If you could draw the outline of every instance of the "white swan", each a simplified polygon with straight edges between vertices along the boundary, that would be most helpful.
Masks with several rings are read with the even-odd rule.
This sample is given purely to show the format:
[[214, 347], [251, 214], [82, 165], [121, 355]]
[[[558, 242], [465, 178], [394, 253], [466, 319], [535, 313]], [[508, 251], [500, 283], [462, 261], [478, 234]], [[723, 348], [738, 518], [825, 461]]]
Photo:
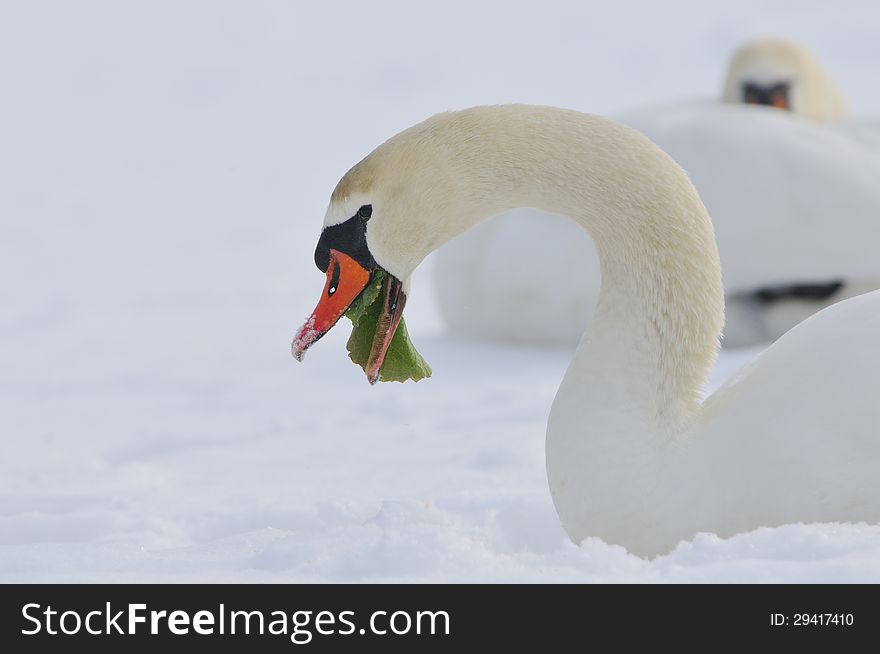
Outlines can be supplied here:
[[723, 535], [799, 521], [880, 521], [880, 406], [875, 399], [880, 349], [880, 294], [872, 293], [833, 306], [794, 329], [763, 354], [745, 373], [701, 404], [701, 390], [715, 358], [723, 319], [723, 298], [719, 260], [708, 215], [688, 177], [671, 158], [638, 132], [604, 119], [561, 109], [517, 105], [479, 108], [437, 115], [391, 138], [350, 170], [333, 190], [315, 260], [329, 278], [318, 307], [293, 342], [297, 358], [334, 323], [379, 266], [389, 273], [383, 314], [378, 323], [371, 364], [380, 364], [405, 300], [412, 272], [430, 252], [487, 217], [524, 205], [567, 216], [590, 233], [601, 256], [602, 288], [594, 319], [583, 336], [553, 404], [547, 429], [546, 460], [550, 489], [563, 526], [575, 542], [594, 535], [643, 556], [657, 555], [702, 531]]
[[846, 103], [840, 90], [815, 57], [802, 45], [792, 41], [776, 38], [766, 38], [752, 41], [739, 48], [732, 57], [724, 83], [723, 100], [729, 103], [742, 103], [763, 104], [791, 111], [805, 118], [818, 121], [833, 121], [843, 119], [848, 112]]
[[[683, 104], [623, 114], [616, 119], [645, 133], [689, 172], [715, 222], [728, 296], [728, 323], [723, 344], [736, 347], [770, 342], [813, 313], [837, 301], [880, 287], [880, 263], [855, 267], [851, 258], [876, 260], [874, 244], [880, 237], [880, 175], [880, 128], [856, 121], [818, 123], [843, 117], [846, 107], [835, 85], [805, 48], [776, 38], [748, 43], [733, 56], [725, 79], [725, 102], [773, 103], [774, 93], [784, 93], [787, 109], [811, 120], [801, 120], [776, 110], [710, 102]], [[440, 311], [451, 332], [491, 339], [544, 343], [575, 344], [597, 303], [600, 283], [598, 257], [591, 243], [570, 221], [522, 208], [505, 217], [486, 222], [438, 252], [438, 269], [459, 271], [434, 277]], [[518, 266], [496, 266], [502, 255], [512, 255]], [[560, 320], [547, 321], [545, 316], [560, 316]]]
[[776, 110], [732, 104], [695, 103], [635, 112], [618, 117], [620, 121], [644, 133], [686, 169], [713, 217], [725, 280], [727, 317], [723, 344], [736, 347], [772, 341], [823, 307], [880, 287], [880, 266], [875, 245], [880, 239], [880, 147], [871, 146], [836, 124], [816, 124]]

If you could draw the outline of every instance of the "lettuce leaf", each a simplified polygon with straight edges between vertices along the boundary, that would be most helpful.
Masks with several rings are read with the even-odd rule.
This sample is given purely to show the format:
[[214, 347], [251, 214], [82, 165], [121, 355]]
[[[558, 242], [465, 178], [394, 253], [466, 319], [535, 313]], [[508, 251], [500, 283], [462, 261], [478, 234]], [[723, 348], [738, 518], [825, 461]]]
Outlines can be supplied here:
[[[372, 275], [370, 283], [348, 308], [345, 315], [352, 321], [353, 329], [347, 347], [351, 360], [366, 371], [367, 364], [383, 303], [378, 301], [382, 284], [387, 274], [384, 270], [377, 269]], [[386, 382], [411, 380], [415, 382], [431, 376], [432, 369], [414, 347], [409, 337], [404, 318], [402, 317], [391, 341], [380, 371], [379, 381]]]

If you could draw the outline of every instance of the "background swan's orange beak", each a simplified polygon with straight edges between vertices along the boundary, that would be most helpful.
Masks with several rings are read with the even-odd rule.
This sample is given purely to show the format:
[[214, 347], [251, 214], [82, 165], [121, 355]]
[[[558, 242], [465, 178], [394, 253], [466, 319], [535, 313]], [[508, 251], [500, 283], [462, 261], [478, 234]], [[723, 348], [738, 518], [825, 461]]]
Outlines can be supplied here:
[[788, 98], [786, 94], [781, 92], [777, 92], [772, 94], [771, 99], [771, 105], [777, 108], [786, 110], [790, 110], [789, 102]]
[[300, 362], [306, 350], [326, 333], [344, 314], [351, 304], [370, 282], [371, 273], [351, 257], [331, 248], [326, 282], [321, 298], [308, 320], [297, 332], [293, 340], [292, 349], [293, 356]]

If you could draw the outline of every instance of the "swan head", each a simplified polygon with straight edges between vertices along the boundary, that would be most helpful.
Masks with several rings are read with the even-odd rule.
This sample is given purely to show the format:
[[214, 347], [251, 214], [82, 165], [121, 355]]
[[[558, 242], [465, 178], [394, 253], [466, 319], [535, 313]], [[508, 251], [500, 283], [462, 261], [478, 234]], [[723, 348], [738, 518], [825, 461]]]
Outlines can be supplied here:
[[724, 85], [723, 100], [730, 103], [741, 103], [765, 105], [792, 112], [813, 120], [824, 121], [839, 119], [846, 115], [845, 103], [838, 88], [812, 54], [804, 47], [794, 42], [775, 38], [767, 38], [749, 42], [736, 51], [731, 60]]
[[454, 235], [457, 221], [449, 218], [466, 203], [461, 203], [463, 179], [459, 174], [454, 182], [451, 161], [454, 157], [436, 129], [437, 116], [399, 134], [380, 146], [346, 173], [333, 191], [315, 252], [315, 264], [327, 277], [320, 300], [309, 318], [295, 335], [292, 354], [300, 361], [307, 348], [329, 331], [370, 283], [377, 270], [386, 272], [380, 298], [383, 304], [366, 373], [371, 383], [376, 381], [386, 353], [400, 320], [409, 290], [411, 274], [425, 256]]

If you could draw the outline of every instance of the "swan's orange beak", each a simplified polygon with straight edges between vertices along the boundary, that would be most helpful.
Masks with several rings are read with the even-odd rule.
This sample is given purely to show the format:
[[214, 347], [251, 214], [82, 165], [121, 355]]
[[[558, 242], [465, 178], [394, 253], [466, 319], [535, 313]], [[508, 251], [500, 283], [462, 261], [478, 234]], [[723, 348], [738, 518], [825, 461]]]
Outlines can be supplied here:
[[372, 273], [351, 257], [334, 249], [330, 249], [330, 258], [326, 274], [326, 281], [322, 295], [316, 307], [304, 325], [297, 331], [292, 344], [292, 354], [298, 361], [302, 361], [306, 350], [332, 328], [369, 283]]
[[771, 97], [771, 105], [777, 108], [785, 110], [790, 110], [790, 107], [787, 95], [783, 93], [774, 93]]
[[789, 111], [792, 109], [790, 99], [790, 87], [788, 83], [783, 82], [769, 86], [765, 86], [753, 83], [746, 83], [743, 87], [743, 101], [747, 104], [754, 104], [770, 106]]

